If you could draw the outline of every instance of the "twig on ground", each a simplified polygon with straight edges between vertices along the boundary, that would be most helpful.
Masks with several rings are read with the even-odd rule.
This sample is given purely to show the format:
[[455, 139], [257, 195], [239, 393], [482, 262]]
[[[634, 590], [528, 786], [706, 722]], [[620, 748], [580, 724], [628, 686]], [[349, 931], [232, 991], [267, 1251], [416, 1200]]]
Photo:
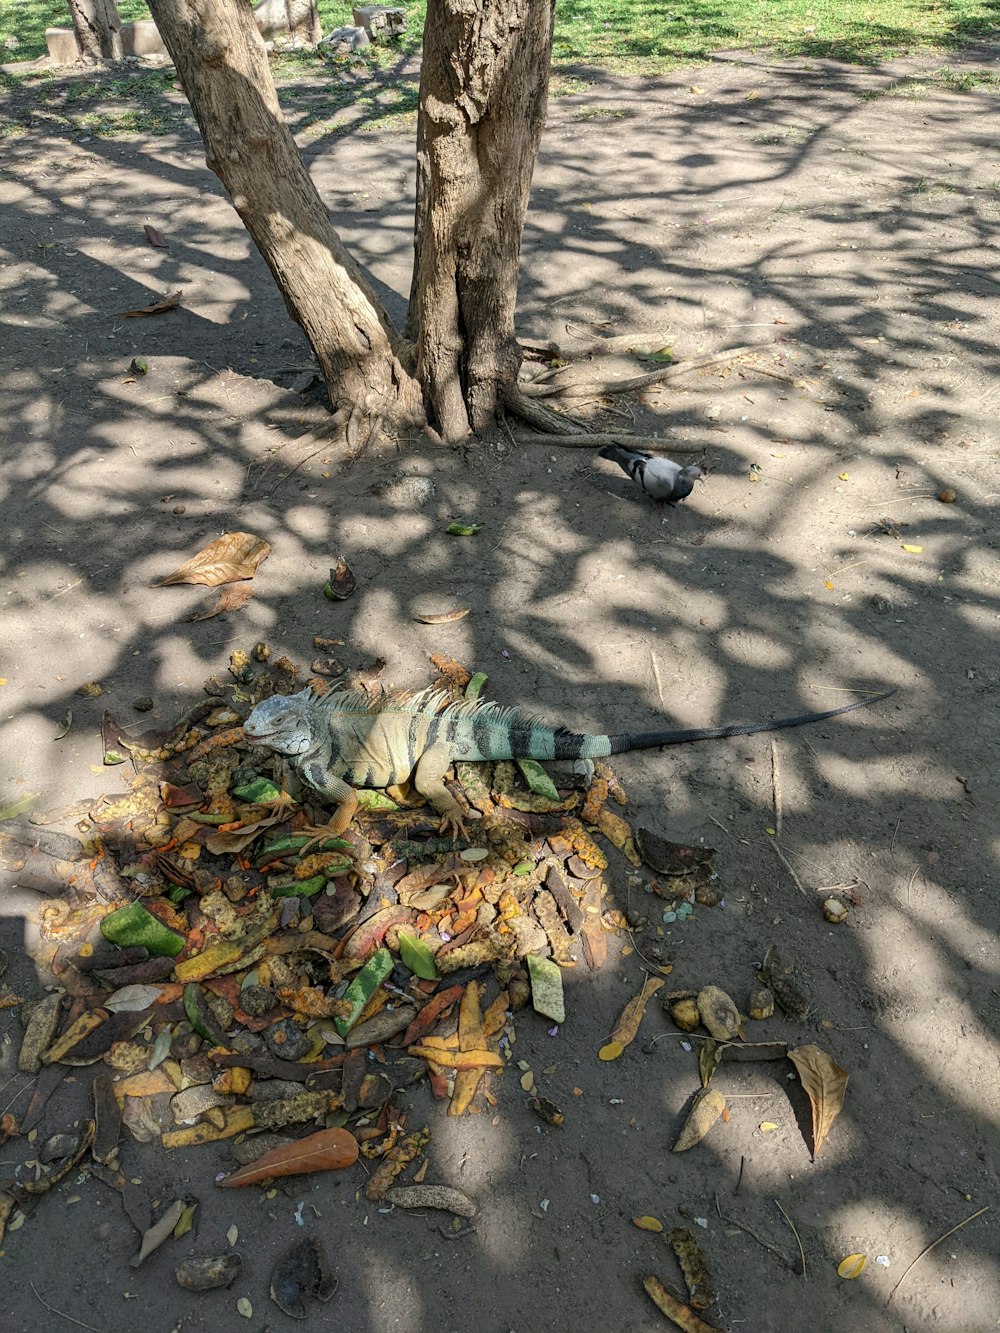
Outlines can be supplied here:
[[731, 831], [725, 828], [725, 826], [716, 818], [706, 812], [707, 818], [718, 827], [722, 832], [728, 836], [731, 836]]
[[803, 886], [795, 871], [777, 842], [773, 838], [770, 841], [775, 852], [790, 875], [801, 893], [805, 896], [808, 896], [806, 889]]
[[662, 683], [658, 662], [655, 653], [650, 649], [651, 662], [654, 677], [657, 689], [659, 702], [662, 708], [665, 704]]
[[924, 1248], [908, 1266], [890, 1293], [885, 1304], [890, 1303], [905, 1279], [919, 1261], [946, 1239], [988, 1211], [991, 1206], [987, 1205], [972, 1214], [961, 1222], [955, 1225]]
[[777, 839], [781, 839], [782, 829], [782, 792], [781, 788], [779, 759], [776, 739], [772, 738], [771, 743], [772, 773], [773, 801], [775, 825], [775, 835]]
[[38, 1300], [47, 1310], [56, 1315], [67, 1320], [77, 1326], [81, 1328], [89, 1330], [93, 1333], [100, 1333], [100, 1330], [75, 1318], [75, 1317], [57, 1309], [46, 1301], [41, 1296], [32, 1282], [30, 1282], [31, 1289]]
[[801, 1274], [804, 1280], [807, 1276], [806, 1261], [803, 1246], [797, 1230], [792, 1220], [779, 1201], [773, 1200], [792, 1231], [795, 1237], [799, 1252], [801, 1267]]
[[901, 820], [901, 816], [897, 818], [897, 819], [890, 845], [890, 856], [894, 856], [894, 846]]
[[738, 1229], [748, 1235], [764, 1248], [778, 1258], [788, 1267], [794, 1271], [794, 1264], [788, 1257], [762, 1237], [747, 1224], [722, 1213], [719, 1205], [718, 1194], [715, 1198], [717, 1214], [722, 1221]]

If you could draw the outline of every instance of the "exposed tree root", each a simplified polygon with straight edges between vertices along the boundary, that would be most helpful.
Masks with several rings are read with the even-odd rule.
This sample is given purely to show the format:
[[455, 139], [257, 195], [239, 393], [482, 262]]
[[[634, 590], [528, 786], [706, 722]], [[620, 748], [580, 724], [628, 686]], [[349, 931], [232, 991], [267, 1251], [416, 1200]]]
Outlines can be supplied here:
[[640, 390], [650, 386], [672, 380], [688, 373], [714, 365], [722, 364], [774, 345], [770, 341], [725, 350], [717, 353], [669, 365], [657, 370], [624, 379], [596, 383], [590, 379], [558, 384], [544, 384], [534, 389], [529, 385], [520, 386], [525, 395], [535, 399], [559, 395], [600, 397]]
[[706, 447], [702, 445], [688, 445], [653, 437], [632, 435], [625, 432], [606, 432], [561, 434], [550, 434], [534, 432], [512, 431], [512, 438], [518, 445], [540, 445], [566, 447], [597, 448], [609, 445], [618, 445], [646, 452], [663, 452], [672, 455], [701, 454]]
[[564, 415], [543, 406], [525, 394], [520, 386], [511, 385], [504, 393], [504, 406], [508, 411], [539, 431], [554, 437], [579, 434], [583, 433], [582, 424]]

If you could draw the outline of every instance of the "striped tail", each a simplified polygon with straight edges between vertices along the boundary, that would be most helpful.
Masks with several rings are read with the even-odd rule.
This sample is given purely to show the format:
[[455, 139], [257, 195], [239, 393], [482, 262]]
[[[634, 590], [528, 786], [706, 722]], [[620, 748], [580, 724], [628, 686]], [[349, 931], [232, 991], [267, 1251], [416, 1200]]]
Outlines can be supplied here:
[[661, 747], [704, 740], [743, 736], [772, 731], [818, 722], [849, 713], [884, 700], [896, 694], [894, 689], [839, 708], [757, 723], [734, 724], [696, 729], [646, 732], [635, 734], [624, 733], [608, 737], [578, 738], [584, 740], [607, 741], [609, 749], [584, 751], [582, 757], [588, 757]]

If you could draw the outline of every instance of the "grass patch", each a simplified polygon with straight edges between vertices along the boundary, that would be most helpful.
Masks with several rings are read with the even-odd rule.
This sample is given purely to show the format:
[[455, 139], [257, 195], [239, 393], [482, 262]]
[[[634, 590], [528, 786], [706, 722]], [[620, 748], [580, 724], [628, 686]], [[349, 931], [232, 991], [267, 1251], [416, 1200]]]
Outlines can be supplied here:
[[[947, 48], [1000, 32], [999, 0], [670, 0], [558, 0], [555, 22], [554, 60], [555, 66], [589, 63], [624, 73], [652, 73], [706, 59], [714, 50], [738, 48], [769, 49], [775, 53], [867, 63], [924, 48]], [[11, 37], [18, 43], [0, 56], [8, 60], [30, 60], [45, 54], [44, 28], [70, 23], [64, 0], [8, 0], [0, 6], [0, 43]], [[347, 0], [318, 0], [323, 32], [351, 21], [351, 7]], [[408, 32], [401, 47], [405, 52], [419, 48], [427, 0], [418, 0], [408, 7]], [[318, 57], [310, 53], [292, 53], [278, 60], [278, 76], [291, 77], [304, 67], [314, 68]], [[124, 21], [150, 16], [144, 0], [117, 0]], [[379, 68], [391, 66], [401, 48], [376, 48], [366, 57]]]

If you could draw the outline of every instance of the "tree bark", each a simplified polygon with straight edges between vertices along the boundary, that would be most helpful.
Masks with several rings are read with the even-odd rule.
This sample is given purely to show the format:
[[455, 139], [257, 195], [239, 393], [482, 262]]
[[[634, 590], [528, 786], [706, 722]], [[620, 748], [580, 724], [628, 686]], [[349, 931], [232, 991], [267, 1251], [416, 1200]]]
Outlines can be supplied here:
[[302, 326], [319, 361], [335, 409], [350, 407], [355, 428], [418, 425], [425, 422], [420, 390], [408, 368], [412, 350], [395, 329], [358, 265], [348, 255], [310, 178], [281, 114], [263, 43], [249, 5], [242, 0], [151, 0], [150, 10], [175, 65], [205, 142], [207, 163], [221, 181], [283, 295], [290, 314]]
[[70, 15], [83, 60], [95, 63], [105, 59], [122, 59], [123, 53], [120, 31], [121, 20], [114, 0], [68, 0]]
[[554, 0], [428, 0], [420, 91], [415, 268], [407, 330], [417, 335], [417, 367], [429, 418], [447, 440], [488, 429], [503, 407], [505, 395], [515, 383], [521, 360], [514, 324], [520, 245], [531, 180], [545, 118]]

